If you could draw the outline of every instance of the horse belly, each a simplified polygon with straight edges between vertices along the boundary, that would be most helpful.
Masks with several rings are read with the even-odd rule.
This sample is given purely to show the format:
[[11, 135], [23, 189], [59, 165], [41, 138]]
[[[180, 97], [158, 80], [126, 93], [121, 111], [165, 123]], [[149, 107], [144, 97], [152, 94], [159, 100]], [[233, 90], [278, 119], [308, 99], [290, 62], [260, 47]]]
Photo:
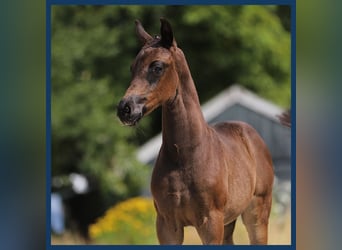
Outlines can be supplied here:
[[225, 213], [224, 218], [224, 224], [228, 224], [233, 221], [240, 215], [241, 215], [249, 205], [251, 201], [253, 196], [251, 195], [250, 196], [246, 196], [244, 199], [239, 200], [235, 200], [226, 206], [224, 212]]
[[240, 163], [236, 163], [234, 168], [231, 166], [228, 171], [229, 172], [228, 176], [227, 195], [227, 200], [225, 208], [225, 223], [229, 223], [238, 217], [249, 205], [253, 197], [255, 192], [256, 182], [256, 176], [255, 167], [253, 164], [249, 164], [241, 159]]

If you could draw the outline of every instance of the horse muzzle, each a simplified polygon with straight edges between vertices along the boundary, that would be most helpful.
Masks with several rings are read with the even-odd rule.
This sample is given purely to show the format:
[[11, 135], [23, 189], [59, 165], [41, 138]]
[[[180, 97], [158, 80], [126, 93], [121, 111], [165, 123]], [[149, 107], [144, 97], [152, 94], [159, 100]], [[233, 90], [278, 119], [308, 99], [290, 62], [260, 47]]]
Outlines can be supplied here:
[[131, 126], [135, 126], [138, 122], [144, 115], [146, 111], [145, 104], [146, 98], [142, 98], [138, 96], [132, 96], [125, 98], [120, 101], [117, 108], [117, 115], [123, 124], [126, 125]]

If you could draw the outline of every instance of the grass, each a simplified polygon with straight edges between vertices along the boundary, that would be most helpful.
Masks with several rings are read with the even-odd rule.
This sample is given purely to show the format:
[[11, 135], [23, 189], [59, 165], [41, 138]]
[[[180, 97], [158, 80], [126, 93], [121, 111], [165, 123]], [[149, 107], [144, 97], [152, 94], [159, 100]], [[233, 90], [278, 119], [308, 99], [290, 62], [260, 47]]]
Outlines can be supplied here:
[[51, 245], [85, 245], [89, 243], [81, 236], [79, 234], [68, 230], [61, 235], [51, 235]]
[[[288, 213], [280, 217], [274, 214], [271, 215], [269, 227], [269, 245], [287, 245], [291, 244], [291, 216], [289, 212]], [[80, 236], [69, 231], [60, 236], [51, 235], [51, 243], [54, 245], [79, 245], [90, 244], [87, 242]], [[236, 223], [236, 227], [234, 233], [234, 238], [235, 244], [240, 245], [244, 245], [249, 244], [248, 236], [245, 228], [241, 221], [240, 217]], [[200, 239], [194, 227], [185, 227], [184, 245], [200, 245], [201, 243]]]
[[[291, 244], [291, 217], [289, 212], [281, 218], [278, 218], [273, 214], [270, 219], [269, 226], [268, 244], [273, 245], [287, 245]], [[249, 245], [249, 241], [248, 236], [246, 229], [243, 224], [240, 217], [237, 221], [234, 233], [234, 243], [237, 245]], [[198, 245], [202, 244], [200, 239], [194, 227], [185, 227], [184, 245]]]

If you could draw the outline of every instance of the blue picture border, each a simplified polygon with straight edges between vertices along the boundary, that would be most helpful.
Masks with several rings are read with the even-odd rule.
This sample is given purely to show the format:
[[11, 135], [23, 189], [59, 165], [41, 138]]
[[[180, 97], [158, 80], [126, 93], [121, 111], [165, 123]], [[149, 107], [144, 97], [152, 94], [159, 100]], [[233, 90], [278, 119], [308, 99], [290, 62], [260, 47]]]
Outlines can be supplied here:
[[[216, 0], [212, 1], [204, 0], [177, 0], [171, 1], [145, 0], [141, 1], [135, 0], [118, 1], [110, 0], [46, 0], [46, 249], [59, 249], [63, 250], [74, 249], [85, 249], [89, 250], [102, 249], [147, 249], [174, 249], [185, 248], [189, 249], [208, 248], [224, 248], [253, 249], [257, 250], [262, 249], [296, 249], [296, 0]], [[50, 207], [51, 185], [51, 9], [53, 5], [120, 5], [126, 5], [203, 5], [288, 5], [291, 9], [291, 245], [273, 245], [261, 246], [239, 245], [229, 246], [225, 245], [221, 246], [193, 246], [189, 245], [173, 246], [129, 245], [51, 245], [51, 211]]]

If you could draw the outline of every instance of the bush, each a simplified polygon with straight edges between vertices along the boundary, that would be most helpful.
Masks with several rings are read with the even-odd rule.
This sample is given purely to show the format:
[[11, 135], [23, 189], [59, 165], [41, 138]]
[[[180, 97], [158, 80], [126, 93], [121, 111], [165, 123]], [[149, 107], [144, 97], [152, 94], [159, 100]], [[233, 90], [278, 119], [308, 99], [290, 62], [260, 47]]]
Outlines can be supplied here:
[[127, 244], [131, 245], [136, 244], [156, 244], [157, 242], [155, 227], [155, 221], [156, 215], [152, 199], [140, 197], [132, 198], [118, 204], [108, 209], [104, 216], [99, 218], [96, 223], [89, 226], [89, 235], [95, 244]]

